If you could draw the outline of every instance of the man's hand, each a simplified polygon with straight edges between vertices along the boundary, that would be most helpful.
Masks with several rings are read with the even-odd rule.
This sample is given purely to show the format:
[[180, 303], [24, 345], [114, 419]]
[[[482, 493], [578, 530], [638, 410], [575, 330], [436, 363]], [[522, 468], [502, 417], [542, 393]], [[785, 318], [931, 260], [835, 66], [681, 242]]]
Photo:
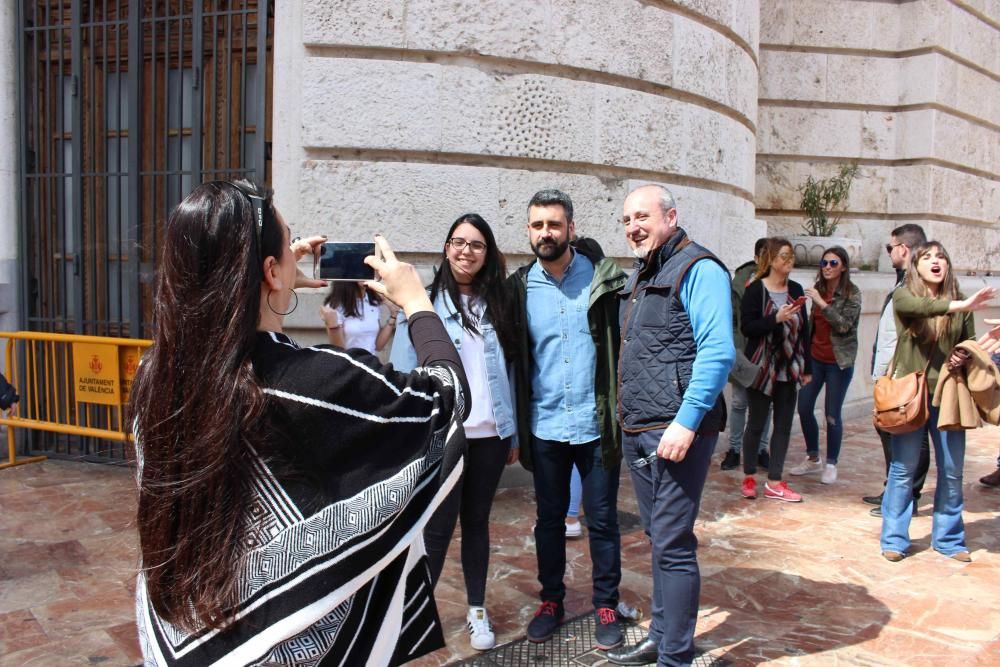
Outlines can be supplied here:
[[657, 456], [670, 461], [679, 462], [683, 460], [695, 437], [695, 432], [674, 421], [667, 428], [662, 435], [657, 448]]
[[509, 449], [506, 461], [506, 465], [511, 465], [515, 463], [519, 460], [519, 450], [518, 446], [513, 448]]

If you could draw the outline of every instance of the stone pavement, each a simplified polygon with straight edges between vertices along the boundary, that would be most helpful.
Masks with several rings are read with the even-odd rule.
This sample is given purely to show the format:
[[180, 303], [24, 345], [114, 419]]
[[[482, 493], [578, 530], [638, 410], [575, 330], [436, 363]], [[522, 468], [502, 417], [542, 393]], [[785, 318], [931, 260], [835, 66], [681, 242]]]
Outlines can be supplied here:
[[[815, 478], [792, 478], [792, 486], [806, 497], [802, 504], [742, 500], [738, 493], [739, 473], [719, 471], [716, 458], [706, 488], [698, 528], [703, 586], [696, 642], [700, 648], [735, 665], [1000, 665], [1000, 491], [981, 487], [976, 480], [993, 469], [1000, 444], [999, 428], [980, 429], [969, 434], [965, 471], [967, 541], [974, 562], [962, 565], [930, 550], [930, 492], [912, 524], [913, 555], [899, 564], [888, 563], [878, 555], [879, 520], [869, 516], [859, 497], [879, 492], [882, 475], [881, 448], [866, 419], [847, 423], [838, 483], [825, 487]], [[64, 461], [47, 462], [0, 471], [0, 665], [134, 665], [140, 662], [133, 620], [133, 582], [136, 554], [133, 480], [127, 469]], [[487, 597], [500, 642], [519, 640], [537, 605], [531, 492], [526, 487], [500, 490], [493, 512], [493, 557]], [[465, 605], [457, 536], [437, 594], [449, 647], [414, 664], [424, 667], [472, 658], [464, 628]], [[625, 472], [620, 497], [623, 526], [623, 599], [649, 613], [649, 554], [646, 539], [637, 525], [635, 500]], [[567, 616], [589, 612], [589, 563], [585, 538], [569, 544]], [[803, 444], [793, 435], [791, 464], [798, 462]]]

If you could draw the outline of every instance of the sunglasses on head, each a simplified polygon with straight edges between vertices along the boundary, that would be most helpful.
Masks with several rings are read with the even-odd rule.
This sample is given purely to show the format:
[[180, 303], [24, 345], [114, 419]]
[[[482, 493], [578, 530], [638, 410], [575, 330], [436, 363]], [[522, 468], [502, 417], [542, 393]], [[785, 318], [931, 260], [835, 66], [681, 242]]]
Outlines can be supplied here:
[[840, 261], [838, 259], [834, 259], [828, 260], [824, 259], [820, 261], [820, 266], [824, 268], [828, 266], [832, 267], [836, 267], [840, 265]]
[[264, 222], [264, 214], [266, 198], [261, 196], [234, 182], [226, 182], [230, 185], [238, 190], [248, 199], [254, 210], [256, 249], [258, 264], [261, 264], [263, 260], [262, 253], [262, 230]]

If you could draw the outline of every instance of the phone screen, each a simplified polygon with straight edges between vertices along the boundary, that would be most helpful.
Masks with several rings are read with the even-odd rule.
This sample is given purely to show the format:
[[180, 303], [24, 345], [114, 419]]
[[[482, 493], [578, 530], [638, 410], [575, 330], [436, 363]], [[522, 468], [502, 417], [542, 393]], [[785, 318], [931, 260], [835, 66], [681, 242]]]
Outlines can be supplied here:
[[374, 279], [374, 270], [364, 263], [364, 258], [375, 253], [374, 243], [334, 243], [330, 242], [322, 244], [319, 258], [314, 264], [314, 278], [328, 280], [341, 280], [358, 281]]

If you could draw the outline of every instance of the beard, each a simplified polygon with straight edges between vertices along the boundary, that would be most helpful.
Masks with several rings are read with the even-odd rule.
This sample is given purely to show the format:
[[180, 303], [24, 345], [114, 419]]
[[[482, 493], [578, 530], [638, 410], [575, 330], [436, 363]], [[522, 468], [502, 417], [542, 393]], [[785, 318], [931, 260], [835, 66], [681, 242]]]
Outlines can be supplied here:
[[648, 247], [638, 246], [632, 249], [633, 254], [637, 259], [644, 260], [647, 258], [650, 253], [650, 249]]
[[547, 261], [551, 261], [561, 258], [569, 248], [569, 240], [561, 242], [543, 243], [531, 244], [531, 248], [537, 258]]

